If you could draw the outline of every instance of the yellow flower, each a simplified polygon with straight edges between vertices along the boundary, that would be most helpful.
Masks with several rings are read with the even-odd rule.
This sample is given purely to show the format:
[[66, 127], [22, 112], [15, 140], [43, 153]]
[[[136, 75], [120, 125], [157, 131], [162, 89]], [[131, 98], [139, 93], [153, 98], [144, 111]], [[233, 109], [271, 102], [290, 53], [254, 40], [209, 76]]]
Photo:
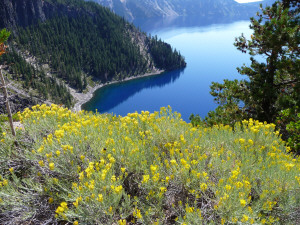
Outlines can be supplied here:
[[207, 184], [206, 183], [202, 183], [200, 186], [201, 190], [204, 192], [207, 188]]
[[61, 208], [62, 207], [65, 209], [69, 208], [67, 207], [67, 203], [65, 202], [61, 202], [60, 206], [61, 204]]
[[182, 158], [181, 160], [180, 160], [182, 165], [186, 165], [187, 163], [187, 161]]
[[44, 162], [41, 160], [40, 162], [39, 160], [39, 165], [43, 167], [44, 166]]
[[239, 140], [240, 144], [244, 144], [245, 143], [245, 139], [241, 138]]
[[187, 213], [191, 213], [194, 212], [194, 207], [186, 207], [186, 211]]
[[8, 170], [12, 173], [13, 173], [14, 169], [13, 167]]
[[247, 202], [243, 199], [240, 199], [240, 202], [243, 207], [245, 206]]
[[149, 181], [150, 177], [149, 175], [143, 175], [143, 179], [142, 183], [147, 183]]
[[157, 165], [152, 165], [151, 164], [150, 169], [153, 175], [155, 173], [158, 167]]
[[208, 179], [208, 175], [207, 177], [208, 174], [205, 172], [202, 173], [202, 174], [205, 179]]
[[60, 214], [64, 212], [64, 208], [60, 206], [56, 209], [55, 213], [56, 212], [58, 214]]
[[79, 224], [78, 221], [74, 221], [73, 224], [74, 225], [78, 225]]
[[48, 201], [49, 201], [50, 205], [53, 201], [53, 198], [50, 197]]
[[232, 220], [233, 223], [235, 223], [239, 220], [235, 217], [233, 217]]
[[241, 222], [245, 222], [249, 220], [249, 217], [247, 215], [243, 215], [243, 219], [242, 217]]
[[249, 205], [248, 210], [251, 214], [253, 211], [251, 207]]
[[229, 191], [233, 188], [229, 185], [226, 185], [225, 188], [228, 192]]
[[55, 163], [49, 163], [49, 168], [50, 170], [54, 170], [55, 165], [53, 164]]
[[170, 178], [170, 177], [167, 176], [165, 179], [166, 183], [168, 183]]
[[115, 182], [116, 180], [116, 176], [114, 174], [111, 178], [111, 182]]
[[160, 190], [162, 193], [166, 191], [166, 187], [160, 187]]
[[114, 191], [119, 194], [121, 192], [123, 188], [122, 189], [122, 185], [115, 187]]
[[224, 225], [226, 221], [223, 217], [221, 220], [221, 224]]
[[118, 221], [118, 225], [126, 225], [127, 223], [125, 219], [121, 219]]
[[141, 219], [142, 217], [141, 213], [139, 209], [137, 209], [133, 212], [133, 216], [137, 218], [137, 219]]
[[103, 202], [103, 195], [102, 194], [98, 194], [98, 198], [96, 199], [100, 202]]
[[73, 205], [77, 208], [79, 204], [79, 201], [77, 199], [74, 203], [73, 201]]
[[254, 140], [248, 139], [248, 141], [249, 145], [253, 145], [254, 142], [252, 141]]
[[176, 165], [177, 164], [176, 160], [172, 159], [171, 161], [170, 159], [170, 163], [173, 165]]

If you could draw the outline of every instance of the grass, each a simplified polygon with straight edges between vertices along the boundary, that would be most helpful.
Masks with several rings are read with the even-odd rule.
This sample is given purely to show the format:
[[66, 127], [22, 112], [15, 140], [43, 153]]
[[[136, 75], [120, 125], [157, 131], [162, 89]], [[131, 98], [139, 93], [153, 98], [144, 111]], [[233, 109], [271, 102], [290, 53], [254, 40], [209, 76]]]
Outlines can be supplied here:
[[118, 224], [122, 225], [129, 224], [295, 224], [300, 218], [300, 159], [288, 153], [290, 148], [285, 147], [273, 125], [251, 120], [236, 124], [234, 128], [220, 125], [209, 128], [195, 127], [181, 120], [179, 113], [174, 112], [168, 107], [152, 114], [145, 112], [129, 114], [125, 117], [118, 117], [107, 114], [96, 114], [84, 112], [72, 113], [67, 109], [56, 106], [39, 105], [18, 114], [25, 128], [17, 130], [17, 137], [9, 136], [8, 127], [3, 127], [3, 132], [0, 136], [0, 224]]

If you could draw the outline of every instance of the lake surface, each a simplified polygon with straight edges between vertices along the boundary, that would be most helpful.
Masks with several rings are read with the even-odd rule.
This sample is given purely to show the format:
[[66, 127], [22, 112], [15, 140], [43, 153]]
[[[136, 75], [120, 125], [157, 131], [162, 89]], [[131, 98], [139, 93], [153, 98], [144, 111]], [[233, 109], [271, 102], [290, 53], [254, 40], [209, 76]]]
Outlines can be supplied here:
[[106, 112], [124, 116], [131, 112], [150, 111], [150, 112], [159, 111], [161, 107], [170, 105], [174, 111], [180, 112], [184, 121], [189, 121], [189, 117], [192, 113], [197, 114], [204, 118], [210, 110], [214, 110], [218, 105], [213, 102], [213, 97], [209, 94], [211, 82], [222, 82], [223, 79], [240, 79], [245, 77], [238, 74], [236, 68], [245, 64], [250, 65], [249, 56], [238, 51], [233, 45], [235, 38], [244, 33], [246, 37], [250, 36], [249, 21], [194, 21], [175, 21], [165, 20], [160, 22], [156, 21], [152, 23], [147, 22], [138, 24], [142, 30], [157, 36], [177, 49], [185, 57], [187, 64], [186, 69], [167, 72], [160, 75], [142, 78], [116, 84], [106, 86], [96, 91], [93, 98], [83, 106], [83, 109], [95, 111], [102, 113]]

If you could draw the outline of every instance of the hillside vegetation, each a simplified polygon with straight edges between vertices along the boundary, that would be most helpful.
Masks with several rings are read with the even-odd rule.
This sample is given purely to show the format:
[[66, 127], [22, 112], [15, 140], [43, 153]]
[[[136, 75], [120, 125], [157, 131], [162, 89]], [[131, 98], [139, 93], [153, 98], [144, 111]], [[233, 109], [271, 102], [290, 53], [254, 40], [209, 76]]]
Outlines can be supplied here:
[[284, 146], [273, 124], [262, 123], [251, 119], [236, 123], [234, 127], [218, 125], [209, 128], [195, 127], [181, 120], [179, 113], [174, 112], [168, 107], [152, 114], [145, 112], [128, 114], [124, 117], [107, 114], [96, 114], [84, 112], [74, 113], [65, 108], [56, 106], [37, 105], [18, 114], [23, 127], [18, 129], [16, 138], [10, 135], [7, 125], [1, 125], [3, 129], [0, 137], [0, 224], [82, 224], [248, 224], [294, 224], [299, 221], [300, 189], [300, 159], [289, 154], [289, 148]]
[[300, 53], [299, 49], [300, 41], [300, 2], [297, 0], [282, 0], [264, 8], [262, 6], [256, 17], [250, 18], [250, 28], [252, 31], [250, 38], [246, 38], [243, 34], [235, 39], [234, 44], [239, 51], [249, 54], [251, 63], [249, 66], [245, 64], [237, 69], [243, 77], [233, 80], [224, 79], [222, 83], [216, 82], [212, 82], [210, 94], [214, 97], [215, 102], [220, 105], [214, 110], [208, 113], [203, 121], [199, 116], [191, 115], [192, 123], [195, 124], [203, 122], [210, 125], [217, 123], [227, 124], [232, 125], [236, 122], [251, 118], [258, 120], [276, 124], [283, 138], [296, 154], [300, 154], [300, 61]]
[[71, 95], [68, 86], [79, 92], [85, 91], [96, 83], [104, 83], [116, 80], [120, 81], [129, 77], [134, 77], [148, 73], [157, 73], [158, 71], [178, 69], [187, 66], [181, 54], [166, 43], [142, 32], [132, 25], [106, 8], [94, 3], [81, 0], [42, 0], [30, 1], [20, 0], [8, 1], [0, 2], [1, 13], [0, 22], [0, 29], [7, 28], [12, 34], [8, 42], [9, 47], [5, 56], [1, 57], [0, 64], [5, 66], [6, 77], [13, 81], [16, 89], [23, 89], [32, 96], [40, 98], [40, 102], [49, 101], [71, 107], [75, 102]]

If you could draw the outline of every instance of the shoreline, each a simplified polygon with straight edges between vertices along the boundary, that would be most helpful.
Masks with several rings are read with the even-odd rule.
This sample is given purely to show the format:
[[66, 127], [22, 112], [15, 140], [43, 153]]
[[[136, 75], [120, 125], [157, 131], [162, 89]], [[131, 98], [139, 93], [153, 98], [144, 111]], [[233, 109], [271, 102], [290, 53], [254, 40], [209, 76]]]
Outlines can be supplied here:
[[78, 112], [82, 110], [81, 108], [83, 104], [84, 104], [90, 100], [94, 95], [94, 92], [99, 89], [105, 86], [112, 84], [119, 83], [135, 79], [143, 78], [144, 77], [148, 77], [161, 74], [165, 72], [165, 70], [159, 70], [149, 73], [147, 73], [140, 75], [129, 77], [126, 78], [122, 80], [112, 81], [102, 84], [97, 84], [97, 85], [93, 87], [89, 87], [87, 93], [81, 93], [71, 88], [70, 87], [70, 92], [73, 97], [76, 101], [75, 105], [73, 106], [71, 110], [74, 112]]

